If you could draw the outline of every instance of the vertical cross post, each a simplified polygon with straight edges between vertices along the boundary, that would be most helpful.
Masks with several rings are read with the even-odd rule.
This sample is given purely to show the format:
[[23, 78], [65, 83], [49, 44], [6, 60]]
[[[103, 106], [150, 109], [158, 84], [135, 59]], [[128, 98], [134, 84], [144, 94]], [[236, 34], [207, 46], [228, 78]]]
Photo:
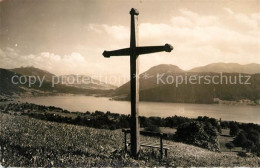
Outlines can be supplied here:
[[140, 149], [140, 136], [139, 115], [139, 66], [138, 53], [136, 52], [136, 48], [138, 44], [138, 14], [139, 14], [137, 10], [132, 8], [130, 12], [131, 18], [131, 24], [130, 45], [130, 65], [131, 95], [131, 152], [134, 157], [138, 157], [138, 156]]

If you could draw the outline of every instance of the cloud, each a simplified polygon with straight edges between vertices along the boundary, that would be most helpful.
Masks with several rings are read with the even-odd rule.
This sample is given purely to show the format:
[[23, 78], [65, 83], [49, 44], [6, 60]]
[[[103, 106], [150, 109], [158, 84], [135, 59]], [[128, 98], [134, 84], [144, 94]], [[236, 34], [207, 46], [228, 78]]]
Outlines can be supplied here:
[[[253, 62], [260, 63], [259, 55], [260, 51], [259, 13], [253, 13], [249, 14], [241, 13], [236, 13], [228, 8], [224, 8], [228, 15], [222, 16], [224, 15], [202, 15], [186, 9], [180, 9], [179, 11], [180, 15], [171, 17], [168, 23], [139, 23], [139, 41], [141, 45], [162, 45], [168, 42], [173, 44], [175, 47], [173, 53], [176, 58], [164, 56], [161, 58], [150, 59], [149, 56], [143, 56], [142, 61], [145, 61], [143, 67], [148, 68], [151, 66], [161, 63], [168, 63], [177, 64], [187, 69], [192, 67], [215, 62], [236, 62], [244, 64]], [[119, 42], [116, 40], [129, 41], [129, 28], [125, 26], [101, 25], [98, 29], [109, 36], [114, 37], [114, 44]], [[153, 54], [157, 58], [159, 54]], [[160, 52], [160, 55], [167, 55], [165, 54]]]
[[193, 25], [192, 21], [190, 19], [180, 16], [175, 16], [177, 17], [172, 17], [171, 19], [171, 23], [174, 25], [178, 25], [180, 27], [189, 27]]
[[[260, 32], [259, 27], [260, 21], [260, 17], [259, 13], [237, 13], [228, 8], [223, 8], [224, 13], [220, 15], [204, 15], [185, 9], [180, 9], [179, 13], [169, 18], [168, 22], [155, 23], [143, 22], [139, 23], [139, 45], [163, 45], [168, 42], [174, 46], [172, 53], [157, 53], [149, 55], [140, 56], [140, 72], [143, 72], [152, 66], [165, 63], [177, 65], [184, 69], [189, 69], [193, 67], [208, 64], [214, 62], [235, 62], [243, 64], [255, 62], [260, 64], [259, 52], [260, 54]], [[91, 44], [78, 44], [74, 47], [75, 51], [64, 55], [52, 53], [48, 51], [35, 54], [23, 55], [15, 48], [3, 48], [0, 51], [0, 66], [3, 67], [13, 68], [23, 66], [33, 66], [41, 68], [57, 74], [68, 74], [72, 73], [76, 74], [95, 73], [111, 73], [120, 72], [129, 77], [129, 57], [115, 57], [108, 59], [102, 58], [102, 53], [104, 49], [108, 50], [116, 49], [129, 46], [130, 34], [129, 26], [119, 25], [99, 24], [93, 23], [86, 25], [86, 29], [91, 33]]]
[[116, 39], [117, 40], [123, 40], [127, 38], [129, 38], [130, 34], [130, 32], [129, 28], [121, 25], [115, 25], [99, 24], [95, 24], [91, 23], [89, 24], [88, 24], [87, 28], [90, 30], [92, 30], [100, 34], [107, 34], [107, 35], [112, 37]]
[[44, 52], [37, 54], [22, 55], [13, 49], [11, 48], [6, 48], [4, 51], [0, 49], [1, 67], [8, 68], [15, 68], [23, 66], [34, 66], [38, 68], [46, 70], [53, 73], [55, 72], [57, 75], [74, 73], [76, 74], [80, 73], [84, 74], [86, 69], [88, 69], [89, 65], [89, 64], [81, 54], [79, 53], [74, 52], [70, 54], [64, 55], [59, 55], [52, 53], [48, 52]]
[[0, 58], [5, 58], [6, 56], [5, 52], [0, 48]]
[[[101, 54], [103, 49], [99, 48], [89, 48], [80, 45], [76, 47], [82, 52], [73, 52], [69, 54], [61, 55], [49, 52], [43, 52], [36, 54], [32, 54], [24, 55], [17, 50], [12, 48], [8, 48], [0, 49], [0, 67], [3, 68], [10, 69], [19, 67], [24, 66], [22, 67], [32, 66], [48, 71], [57, 75], [79, 74], [80, 75], [88, 75], [100, 77], [100, 75], [110, 76], [115, 76], [116, 71], [116, 77], [124, 78], [129, 79], [129, 59], [122, 57], [115, 59], [105, 59]], [[118, 81], [117, 85], [121, 85], [126, 80], [122, 80], [121, 82]], [[122, 64], [118, 64], [119, 61]], [[99, 57], [92, 57], [97, 56]]]
[[[32, 60], [35, 60], [37, 65], [39, 68], [47, 70], [51, 72], [56, 72], [58, 75], [63, 74], [72, 74], [70, 73], [77, 74], [84, 74], [88, 68], [89, 64], [83, 56], [79, 53], [74, 52], [70, 54], [64, 55], [59, 55], [52, 53], [47, 52], [43, 52], [38, 55], [34, 55], [34, 59], [33, 57]], [[27, 59], [32, 59], [30, 58], [29, 58]], [[41, 64], [44, 63], [44, 65]]]
[[200, 16], [198, 14], [189, 10], [185, 9], [179, 9], [180, 13], [185, 17], [187, 17], [192, 19], [196, 19]]
[[229, 8], [224, 7], [223, 9], [229, 14], [232, 15], [235, 13]]
[[114, 26], [102, 25], [102, 26], [106, 32], [107, 33], [119, 40], [123, 40], [124, 39], [129, 38], [130, 34], [129, 28], [128, 28], [124, 26], [118, 25]]

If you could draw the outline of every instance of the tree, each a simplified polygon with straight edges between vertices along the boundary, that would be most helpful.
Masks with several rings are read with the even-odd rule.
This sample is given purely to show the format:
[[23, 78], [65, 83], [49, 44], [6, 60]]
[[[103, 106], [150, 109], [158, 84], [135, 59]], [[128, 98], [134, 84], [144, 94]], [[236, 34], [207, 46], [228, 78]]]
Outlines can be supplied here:
[[244, 131], [240, 132], [234, 140], [233, 143], [237, 146], [243, 147], [248, 140], [245, 133], [243, 132]]
[[260, 154], [260, 143], [256, 143], [254, 147], [251, 152], [255, 153], [259, 158]]
[[231, 151], [230, 152], [232, 151], [230, 150], [234, 148], [234, 144], [231, 142], [225, 144], [226, 148], [227, 148]]
[[230, 134], [231, 136], [235, 136], [238, 135], [239, 131], [239, 127], [238, 127], [237, 123], [233, 122], [231, 123], [230, 124]]
[[206, 148], [213, 151], [219, 151], [219, 144], [217, 138], [217, 132], [215, 128], [208, 122], [203, 123], [205, 122], [191, 121], [193, 122], [187, 122], [182, 124], [177, 128], [177, 132], [175, 134], [175, 140], [180, 142], [184, 142], [185, 143], [190, 144], [201, 147]]
[[248, 139], [255, 143], [258, 143], [260, 139], [260, 135], [258, 131], [253, 129], [251, 129], [248, 134], [247, 137]]
[[244, 148], [248, 151], [246, 152], [251, 152], [255, 147], [254, 141], [253, 143], [251, 140], [249, 140], [243, 145], [243, 149]]

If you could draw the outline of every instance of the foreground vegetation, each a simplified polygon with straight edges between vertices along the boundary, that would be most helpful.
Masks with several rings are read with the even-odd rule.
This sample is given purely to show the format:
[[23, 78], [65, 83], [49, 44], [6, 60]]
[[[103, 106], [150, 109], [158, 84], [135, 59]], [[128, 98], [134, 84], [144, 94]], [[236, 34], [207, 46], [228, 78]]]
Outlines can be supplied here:
[[[251, 157], [243, 158], [238, 156], [233, 153], [225, 153], [213, 152], [208, 150], [193, 146], [166, 140], [163, 143], [170, 145], [169, 156], [159, 163], [159, 151], [150, 149], [142, 149], [139, 160], [132, 160], [129, 156], [123, 152], [123, 133], [119, 130], [112, 130], [98, 129], [62, 123], [39, 120], [27, 116], [21, 115], [8, 114], [0, 112], [1, 124], [1, 134], [0, 138], [1, 148], [1, 164], [5, 166], [87, 166], [160, 166], [244, 166], [253, 167], [260, 166], [260, 157]], [[142, 141], [159, 141], [158, 138], [140, 136]]]
[[[245, 152], [241, 155], [246, 156], [246, 151], [254, 154], [260, 156], [260, 126], [255, 124], [249, 124], [217, 120], [213, 118], [203, 117], [199, 117], [196, 119], [191, 119], [189, 118], [176, 116], [163, 118], [157, 117], [148, 117], [140, 116], [140, 125], [147, 131], [160, 132], [160, 127], [175, 128], [177, 131], [173, 135], [172, 133], [168, 134], [168, 139], [193, 145], [215, 151], [221, 151], [220, 149], [219, 138], [224, 139], [221, 135], [222, 129], [230, 129], [230, 138], [226, 141], [221, 141], [221, 146], [227, 148], [231, 151], [233, 148], [240, 147], [245, 150], [239, 152]], [[57, 107], [49, 106], [45, 106], [26, 103], [10, 103], [0, 105], [0, 111], [17, 115], [25, 115], [33, 118], [61, 123], [66, 123], [76, 125], [86, 126], [96, 128], [109, 129], [113, 130], [121, 128], [130, 128], [130, 115], [123, 115], [107, 112], [106, 113], [98, 111], [93, 113], [89, 112], [82, 113], [78, 112], [70, 112]]]

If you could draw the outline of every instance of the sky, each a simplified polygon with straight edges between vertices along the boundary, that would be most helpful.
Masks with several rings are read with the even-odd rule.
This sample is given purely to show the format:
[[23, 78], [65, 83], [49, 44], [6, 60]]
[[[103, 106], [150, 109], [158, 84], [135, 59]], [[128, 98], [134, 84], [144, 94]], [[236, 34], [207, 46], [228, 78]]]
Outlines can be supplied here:
[[162, 45], [169, 43], [175, 47], [171, 53], [157, 53], [140, 56], [140, 72], [144, 72], [151, 67], [160, 64], [174, 64], [185, 70], [217, 62], [231, 62], [243, 64], [260, 63], [260, 1], [256, 0], [162, 0], [93, 0], [0, 0], [0, 68], [15, 68], [23, 66], [32, 66], [46, 70], [57, 75], [70, 74], [118, 74], [129, 78], [130, 64], [128, 56], [106, 58], [102, 56], [103, 51], [129, 47], [130, 39], [130, 18], [129, 11], [133, 7], [139, 10], [138, 22], [139, 26], [139, 46]]

